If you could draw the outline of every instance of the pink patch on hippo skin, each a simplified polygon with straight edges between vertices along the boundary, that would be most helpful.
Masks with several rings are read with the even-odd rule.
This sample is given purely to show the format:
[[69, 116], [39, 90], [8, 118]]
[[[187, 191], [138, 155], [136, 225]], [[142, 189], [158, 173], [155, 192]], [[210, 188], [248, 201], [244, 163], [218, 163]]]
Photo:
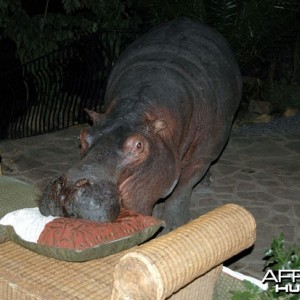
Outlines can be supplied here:
[[87, 184], [89, 184], [89, 181], [86, 179], [81, 179], [77, 181], [75, 185], [77, 186], [75, 187], [81, 187]]
[[145, 160], [149, 155], [149, 144], [148, 142], [142, 135], [138, 134], [133, 134], [135, 135], [130, 135], [125, 141], [123, 145], [123, 151], [126, 156], [126, 160], [125, 162], [126, 164], [134, 162], [139, 162], [139, 163]]
[[80, 151], [81, 157], [82, 159], [85, 155], [88, 149], [90, 148], [93, 143], [93, 138], [89, 133], [87, 128], [83, 128], [80, 133]]

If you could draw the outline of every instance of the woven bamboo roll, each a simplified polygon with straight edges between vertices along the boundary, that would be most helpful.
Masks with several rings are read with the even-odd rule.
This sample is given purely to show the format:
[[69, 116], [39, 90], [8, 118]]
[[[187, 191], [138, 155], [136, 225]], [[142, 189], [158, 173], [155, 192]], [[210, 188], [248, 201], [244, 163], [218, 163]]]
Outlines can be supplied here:
[[145, 244], [139, 247], [133, 252], [128, 253], [122, 257], [115, 270], [114, 277], [114, 285], [112, 295], [112, 299], [165, 299], [184, 286], [234, 255], [249, 247], [254, 243], [256, 235], [256, 224], [252, 215], [246, 210], [240, 206], [232, 204], [227, 204], [210, 212], [164, 236], [160, 237]]

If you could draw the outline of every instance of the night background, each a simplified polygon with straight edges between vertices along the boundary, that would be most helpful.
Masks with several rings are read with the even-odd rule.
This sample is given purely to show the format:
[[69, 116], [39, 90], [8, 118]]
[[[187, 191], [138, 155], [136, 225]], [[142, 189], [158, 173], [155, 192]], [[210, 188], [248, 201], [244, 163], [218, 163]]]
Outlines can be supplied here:
[[184, 15], [208, 24], [223, 34], [229, 42], [238, 60], [244, 83], [244, 93], [239, 115], [240, 122], [256, 122], [257, 117], [264, 122], [285, 114], [294, 115], [300, 108], [300, 4], [297, 0], [285, 1], [268, 0], [226, 1], [207, 0], [191, 1], [143, 1], [117, 0], [109, 1], [89, 0], [83, 1], [75, 0], [21, 1], [1, 0], [0, 8], [0, 138], [15, 138], [29, 136], [66, 127], [87, 121], [82, 108], [86, 107], [100, 111], [106, 80], [112, 65], [124, 47], [141, 34], [153, 26]]

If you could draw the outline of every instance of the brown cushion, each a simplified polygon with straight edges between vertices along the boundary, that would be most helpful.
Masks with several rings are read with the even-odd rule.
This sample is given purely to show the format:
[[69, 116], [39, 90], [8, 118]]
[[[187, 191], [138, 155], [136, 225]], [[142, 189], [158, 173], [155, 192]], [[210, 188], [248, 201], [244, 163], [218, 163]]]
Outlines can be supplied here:
[[97, 245], [103, 243], [108, 243], [112, 241], [121, 239], [132, 236], [146, 228], [154, 226], [161, 225], [162, 222], [150, 216], [144, 216], [129, 210], [122, 209], [118, 217], [114, 222], [102, 223], [81, 219], [59, 218], [55, 219], [47, 224], [41, 234], [37, 242], [42, 245], [58, 247], [63, 248], [83, 250]]

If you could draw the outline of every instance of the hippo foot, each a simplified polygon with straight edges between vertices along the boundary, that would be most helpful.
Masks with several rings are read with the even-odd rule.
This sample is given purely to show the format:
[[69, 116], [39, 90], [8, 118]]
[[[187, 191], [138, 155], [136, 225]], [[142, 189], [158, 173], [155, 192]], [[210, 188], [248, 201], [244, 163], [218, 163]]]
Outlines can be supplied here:
[[187, 223], [190, 219], [188, 209], [184, 211], [180, 210], [172, 209], [170, 209], [165, 202], [160, 202], [155, 205], [155, 206], [153, 210], [153, 216], [166, 222], [166, 226], [158, 233], [157, 237], [165, 234]]
[[211, 171], [210, 170], [208, 171], [207, 172], [202, 179], [200, 183], [201, 184], [205, 187], [209, 187], [211, 184], [211, 183], [213, 180]]

